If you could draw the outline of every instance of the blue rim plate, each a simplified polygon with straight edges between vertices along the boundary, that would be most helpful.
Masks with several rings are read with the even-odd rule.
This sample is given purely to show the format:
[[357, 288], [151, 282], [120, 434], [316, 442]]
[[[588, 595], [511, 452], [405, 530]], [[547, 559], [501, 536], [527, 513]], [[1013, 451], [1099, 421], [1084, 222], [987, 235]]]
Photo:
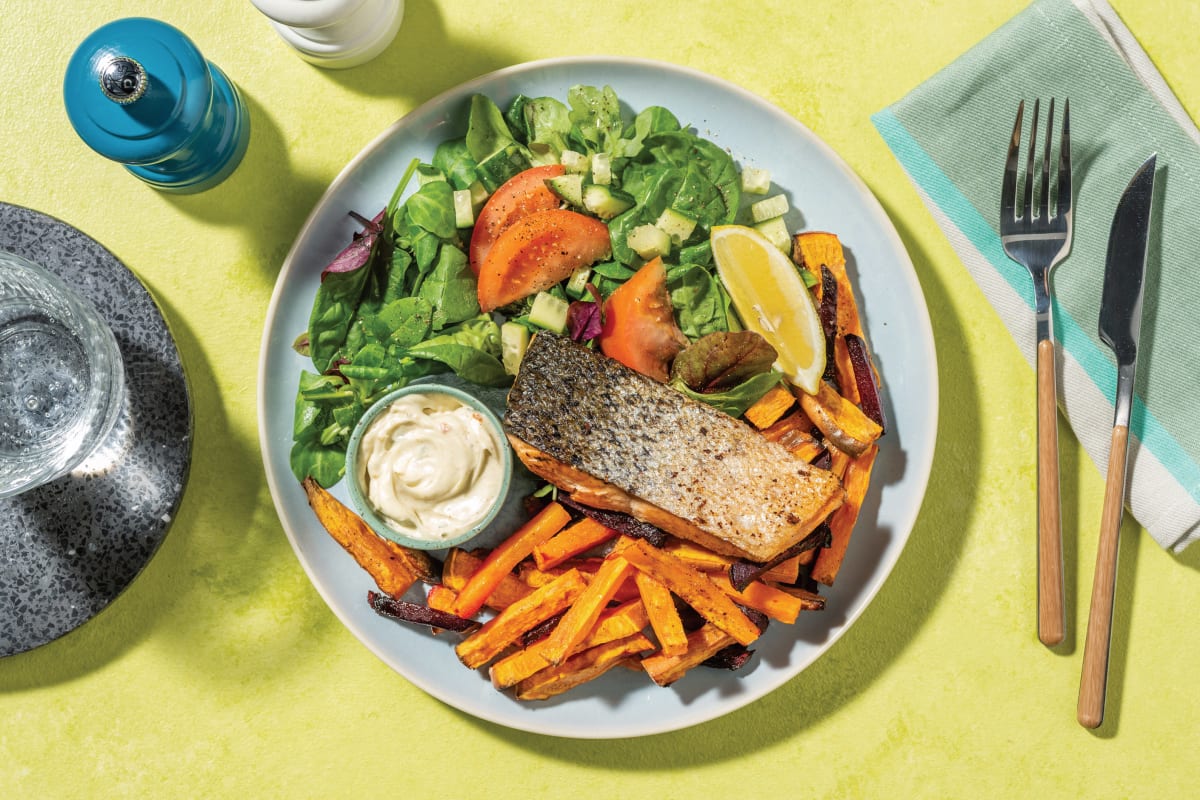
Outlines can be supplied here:
[[[376, 655], [424, 692], [476, 717], [520, 730], [572, 738], [621, 738], [673, 731], [710, 720], [747, 705], [797, 676], [850, 628], [875, 596], [901, 554], [921, 506], [932, 463], [936, 431], [938, 390], [936, 360], [928, 311], [910, 259], [888, 217], [867, 187], [829, 147], [787, 113], [737, 86], [694, 70], [655, 61], [605, 57], [579, 57], [530, 62], [485, 75], [433, 98], [392, 125], [366, 146], [331, 184], [304, 225], [282, 267], [269, 308], [262, 342], [259, 382], [260, 439], [269, 486], [285, 532], [315, 587], [335, 614]], [[665, 690], [633, 671], [619, 669], [552, 701], [523, 704], [493, 689], [485, 674], [462, 668], [446, 640], [377, 616], [364, 600], [372, 581], [319, 526], [289, 468], [293, 402], [300, 370], [309, 367], [290, 345], [305, 328], [321, 270], [357, 230], [349, 210], [369, 217], [385, 206], [408, 162], [415, 156], [430, 161], [437, 143], [463, 132], [471, 94], [484, 92], [503, 108], [516, 94], [565, 98], [568, 87], [578, 84], [611, 85], [624, 105], [635, 110], [651, 105], [665, 105], [684, 123], [728, 150], [739, 164], [767, 168], [799, 213], [804, 229], [837, 232], [847, 250], [850, 272], [857, 273], [860, 307], [881, 375], [890, 426], [874, 468], [872, 485], [836, 587], [826, 590], [827, 610], [805, 614], [794, 626], [774, 625], [758, 643], [752, 665], [738, 675], [700, 668]], [[333, 492], [345, 502], [348, 493], [341, 483]]]

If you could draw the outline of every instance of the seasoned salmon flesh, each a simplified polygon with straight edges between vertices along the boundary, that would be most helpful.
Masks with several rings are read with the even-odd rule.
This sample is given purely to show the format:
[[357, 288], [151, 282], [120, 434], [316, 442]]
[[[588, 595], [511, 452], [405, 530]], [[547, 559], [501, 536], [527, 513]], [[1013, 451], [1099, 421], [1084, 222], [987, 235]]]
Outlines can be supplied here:
[[510, 393], [503, 425], [516, 453], [528, 469], [586, 505], [623, 512], [724, 554], [764, 563], [804, 537], [844, 502], [844, 491], [836, 475], [800, 460], [744, 423], [563, 336], [542, 332], [531, 340]]

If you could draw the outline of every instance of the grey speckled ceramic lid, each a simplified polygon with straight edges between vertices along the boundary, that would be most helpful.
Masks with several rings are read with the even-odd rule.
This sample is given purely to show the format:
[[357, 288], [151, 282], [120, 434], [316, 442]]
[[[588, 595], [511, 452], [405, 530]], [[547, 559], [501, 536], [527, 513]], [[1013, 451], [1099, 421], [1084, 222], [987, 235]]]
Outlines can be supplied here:
[[92, 618], [124, 590], [155, 553], [176, 514], [188, 473], [192, 441], [192, 410], [180, 356], [160, 310], [138, 278], [98, 242], [59, 220], [26, 208], [0, 203], [0, 248], [46, 267], [90, 299], [110, 324], [124, 359], [127, 386], [125, 405], [111, 436], [79, 469], [44, 486], [0, 502], [0, 657], [26, 651], [56, 639]]

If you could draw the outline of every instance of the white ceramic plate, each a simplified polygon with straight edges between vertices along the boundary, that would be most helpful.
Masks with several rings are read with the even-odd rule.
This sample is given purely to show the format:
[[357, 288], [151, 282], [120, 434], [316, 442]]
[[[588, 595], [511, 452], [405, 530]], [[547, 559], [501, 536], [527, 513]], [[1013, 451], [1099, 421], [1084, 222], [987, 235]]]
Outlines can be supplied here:
[[[750, 703], [798, 675], [848, 630], [880, 588], [902, 551], [920, 507], [930, 471], [937, 421], [937, 371], [928, 311], [910, 260], [895, 230], [871, 192], [831, 149], [788, 114], [738, 87], [693, 70], [657, 62], [585, 56], [528, 63], [480, 77], [432, 99], [391, 126], [365, 148], [332, 183], [305, 224], [282, 267], [267, 316], [261, 353], [259, 388], [260, 438], [269, 486], [282, 523], [300, 561], [330, 608], [365, 645], [417, 687], [462, 711], [513, 728], [563, 737], [618, 738], [665, 732], [707, 721]], [[643, 676], [622, 668], [552, 701], [524, 704], [493, 690], [484, 672], [469, 671], [458, 663], [449, 640], [376, 616], [365, 600], [372, 581], [318, 524], [288, 466], [293, 404], [300, 370], [312, 367], [290, 347], [306, 326], [321, 269], [347, 244], [357, 227], [348, 210], [370, 217], [385, 205], [412, 157], [430, 160], [438, 142], [463, 133], [470, 94], [483, 92], [504, 108], [515, 94], [564, 98], [573, 84], [611, 85], [628, 110], [662, 104], [683, 122], [730, 151], [738, 163], [769, 168], [775, 185], [786, 191], [804, 229], [836, 231], [846, 248], [859, 293], [861, 309], [883, 383], [890, 428], [881, 445], [870, 492], [835, 589], [826, 590], [827, 610], [804, 614], [796, 625], [774, 624], [758, 643], [750, 666], [738, 673], [698, 668], [670, 688], [659, 688]], [[343, 484], [333, 493], [347, 501]]]

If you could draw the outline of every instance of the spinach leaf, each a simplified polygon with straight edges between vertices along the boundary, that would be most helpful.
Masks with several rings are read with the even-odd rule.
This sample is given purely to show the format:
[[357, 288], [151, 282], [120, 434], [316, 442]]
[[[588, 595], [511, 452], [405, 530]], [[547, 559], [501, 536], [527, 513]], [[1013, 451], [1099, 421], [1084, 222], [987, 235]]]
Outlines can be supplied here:
[[635, 157], [641, 152], [645, 138], [656, 133], [680, 130], [681, 126], [678, 120], [672, 112], [660, 106], [652, 106], [644, 109], [636, 115], [633, 123], [628, 127], [623, 136], [623, 140], [620, 144], [620, 155], [628, 157]]
[[679, 265], [667, 265], [667, 286], [680, 329], [688, 338], [694, 340], [711, 333], [734, 330], [739, 327], [734, 320], [731, 300], [718, 276], [699, 265], [686, 263]]
[[553, 97], [542, 97], [531, 99], [523, 95], [518, 95], [510, 106], [506, 119], [515, 137], [526, 145], [532, 155], [532, 161], [536, 164], [558, 163], [562, 151], [570, 149], [567, 139], [571, 129], [567, 106]]
[[381, 308], [373, 321], [376, 336], [379, 341], [385, 341], [390, 346], [406, 348], [416, 345], [427, 337], [433, 327], [434, 313], [434, 305], [423, 297], [403, 297], [392, 301]]
[[531, 165], [531, 156], [528, 150], [515, 140], [499, 108], [486, 96], [477, 94], [472, 96], [465, 142], [470, 155], [477, 163], [476, 171], [480, 180], [489, 192], [494, 191], [507, 180]]
[[567, 101], [570, 108], [568, 115], [572, 128], [572, 137], [582, 145], [579, 149], [584, 152], [594, 153], [599, 152], [614, 154], [624, 127], [620, 115], [619, 101], [614, 90], [609, 85], [602, 88], [580, 85], [569, 87]]
[[694, 164], [720, 193], [727, 213], [719, 220], [724, 223], [732, 223], [740, 204], [741, 194], [740, 176], [732, 158], [727, 152], [711, 141], [698, 137], [686, 131], [660, 132], [646, 139], [645, 147], [653, 152], [656, 160], [684, 169]]
[[370, 271], [365, 267], [349, 272], [336, 272], [328, 274], [318, 289], [309, 321], [309, 346], [312, 362], [319, 371], [325, 372], [341, 347], [345, 343]]
[[456, 247], [443, 244], [432, 270], [421, 285], [418, 296], [430, 303], [433, 308], [432, 329], [438, 331], [447, 326], [463, 322], [479, 314], [480, 310], [477, 295], [477, 284], [466, 255]]
[[462, 378], [484, 385], [500, 386], [509, 384], [511, 378], [506, 373], [500, 360], [500, 334], [499, 327], [488, 314], [481, 314], [475, 318], [446, 329], [441, 335], [435, 336], [409, 349], [406, 354], [413, 358], [435, 361], [447, 366]]
[[461, 190], [469, 188], [478, 178], [478, 165], [468, 149], [465, 138], [459, 138], [445, 141], [437, 146], [432, 164], [444, 174], [455, 189]]
[[443, 240], [450, 239], [456, 235], [457, 227], [455, 221], [453, 201], [453, 189], [447, 181], [432, 181], [424, 184], [404, 203], [408, 220], [417, 227]]
[[290, 466], [297, 479], [301, 480], [310, 475], [323, 486], [329, 486], [339, 481], [344, 471], [345, 442], [329, 441], [328, 430], [340, 428], [340, 423], [335, 418], [332, 410], [340, 404], [351, 405], [355, 403], [354, 394], [340, 377], [319, 375], [304, 371], [301, 375], [294, 409], [293, 436], [294, 441], [289, 456]]
[[464, 141], [469, 154], [477, 163], [481, 163], [491, 156], [515, 141], [500, 110], [491, 99], [481, 94], [471, 96], [467, 131]]

